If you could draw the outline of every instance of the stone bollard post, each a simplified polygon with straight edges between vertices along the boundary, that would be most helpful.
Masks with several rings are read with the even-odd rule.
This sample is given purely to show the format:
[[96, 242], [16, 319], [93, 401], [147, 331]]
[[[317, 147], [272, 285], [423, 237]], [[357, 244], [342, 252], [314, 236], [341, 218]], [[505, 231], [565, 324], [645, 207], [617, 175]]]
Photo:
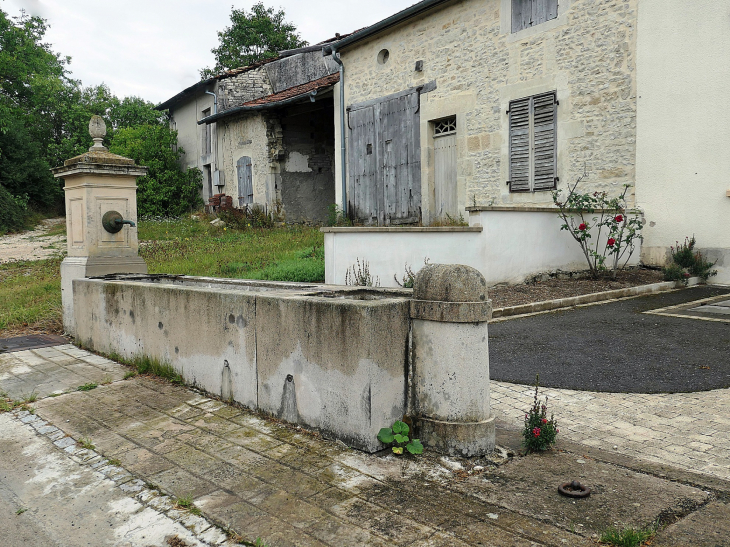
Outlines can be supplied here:
[[95, 143], [87, 152], [65, 161], [63, 166], [52, 170], [54, 177], [64, 179], [68, 255], [61, 264], [61, 281], [64, 330], [69, 334], [75, 334], [75, 325], [73, 303], [73, 279], [99, 276], [116, 273], [147, 273], [146, 263], [138, 254], [136, 190], [136, 177], [145, 175], [148, 168], [135, 165], [134, 160], [110, 153], [102, 143], [107, 130], [101, 116], [92, 116], [88, 129]]
[[495, 427], [490, 408], [488, 336], [487, 322], [491, 317], [491, 301], [487, 299], [486, 280], [479, 271], [468, 265], [426, 265], [416, 276], [411, 304], [412, 332], [412, 379], [413, 401], [412, 409], [421, 441], [431, 448], [450, 455], [475, 456], [493, 452], [495, 444]]

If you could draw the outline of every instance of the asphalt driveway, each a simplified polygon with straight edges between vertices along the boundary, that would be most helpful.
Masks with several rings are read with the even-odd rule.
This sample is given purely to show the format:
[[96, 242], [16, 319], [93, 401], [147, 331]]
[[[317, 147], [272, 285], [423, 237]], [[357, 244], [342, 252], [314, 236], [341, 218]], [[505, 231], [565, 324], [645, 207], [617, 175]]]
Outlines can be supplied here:
[[684, 316], [647, 314], [643, 312], [730, 294], [730, 289], [703, 286], [676, 291], [490, 323], [490, 373], [493, 380], [532, 385], [539, 372], [541, 386], [592, 391], [637, 393], [690, 392], [730, 387], [730, 321], [705, 320]]

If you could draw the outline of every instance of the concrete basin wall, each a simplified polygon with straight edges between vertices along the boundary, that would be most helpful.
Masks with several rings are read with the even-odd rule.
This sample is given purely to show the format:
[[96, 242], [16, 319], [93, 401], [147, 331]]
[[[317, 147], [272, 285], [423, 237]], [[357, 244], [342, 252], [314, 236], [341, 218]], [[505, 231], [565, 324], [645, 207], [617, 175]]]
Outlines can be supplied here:
[[133, 280], [76, 279], [73, 284], [77, 339], [85, 345], [102, 353], [116, 352], [127, 358], [144, 355], [171, 364], [190, 384], [293, 423], [299, 423], [355, 447], [372, 452], [382, 448], [376, 437], [379, 429], [402, 417], [406, 408], [409, 320], [409, 300], [397, 291], [290, 284], [243, 282], [230, 284], [224, 280], [180, 278], [153, 278]]

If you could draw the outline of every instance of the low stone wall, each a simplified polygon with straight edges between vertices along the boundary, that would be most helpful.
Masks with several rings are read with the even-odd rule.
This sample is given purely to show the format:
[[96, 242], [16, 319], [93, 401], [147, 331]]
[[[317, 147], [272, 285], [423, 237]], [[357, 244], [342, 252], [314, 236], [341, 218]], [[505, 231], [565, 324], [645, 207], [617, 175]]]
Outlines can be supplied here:
[[[489, 286], [501, 283], [519, 283], [536, 274], [558, 270], [583, 270], [587, 268], [585, 258], [578, 244], [567, 231], [560, 229], [562, 222], [553, 208], [470, 208], [469, 227], [455, 227], [321, 228], [325, 236], [325, 278], [327, 283], [344, 284], [346, 271], [358, 261], [368, 261], [371, 275], [378, 278], [382, 287], [395, 287], [394, 274], [401, 281], [407, 263], [416, 273], [423, 266], [425, 258], [431, 263], [468, 265], [477, 269], [485, 278]], [[639, 264], [641, 251], [638, 245], [628, 265]]]
[[76, 339], [97, 352], [117, 353], [127, 358], [143, 355], [171, 364], [189, 384], [293, 423], [315, 429], [371, 453], [383, 447], [376, 439], [379, 429], [402, 417], [405, 411], [408, 354], [409, 302], [402, 291], [370, 291], [352, 288], [198, 278], [157, 278], [150, 276], [134, 280], [76, 279], [73, 283], [75, 309], [84, 311], [76, 315]]

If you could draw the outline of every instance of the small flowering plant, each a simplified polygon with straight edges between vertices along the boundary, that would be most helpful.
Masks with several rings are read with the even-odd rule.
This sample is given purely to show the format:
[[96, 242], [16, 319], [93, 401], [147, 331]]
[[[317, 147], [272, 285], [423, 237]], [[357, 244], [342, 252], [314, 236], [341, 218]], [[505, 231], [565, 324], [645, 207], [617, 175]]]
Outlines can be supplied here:
[[525, 414], [525, 423], [523, 431], [523, 444], [527, 453], [540, 452], [550, 449], [555, 442], [559, 430], [557, 426], [557, 422], [552, 414], [547, 418], [547, 405], [548, 399], [546, 395], [544, 402], [539, 400], [539, 374], [536, 378], [534, 400], [533, 404], [528, 413]]

